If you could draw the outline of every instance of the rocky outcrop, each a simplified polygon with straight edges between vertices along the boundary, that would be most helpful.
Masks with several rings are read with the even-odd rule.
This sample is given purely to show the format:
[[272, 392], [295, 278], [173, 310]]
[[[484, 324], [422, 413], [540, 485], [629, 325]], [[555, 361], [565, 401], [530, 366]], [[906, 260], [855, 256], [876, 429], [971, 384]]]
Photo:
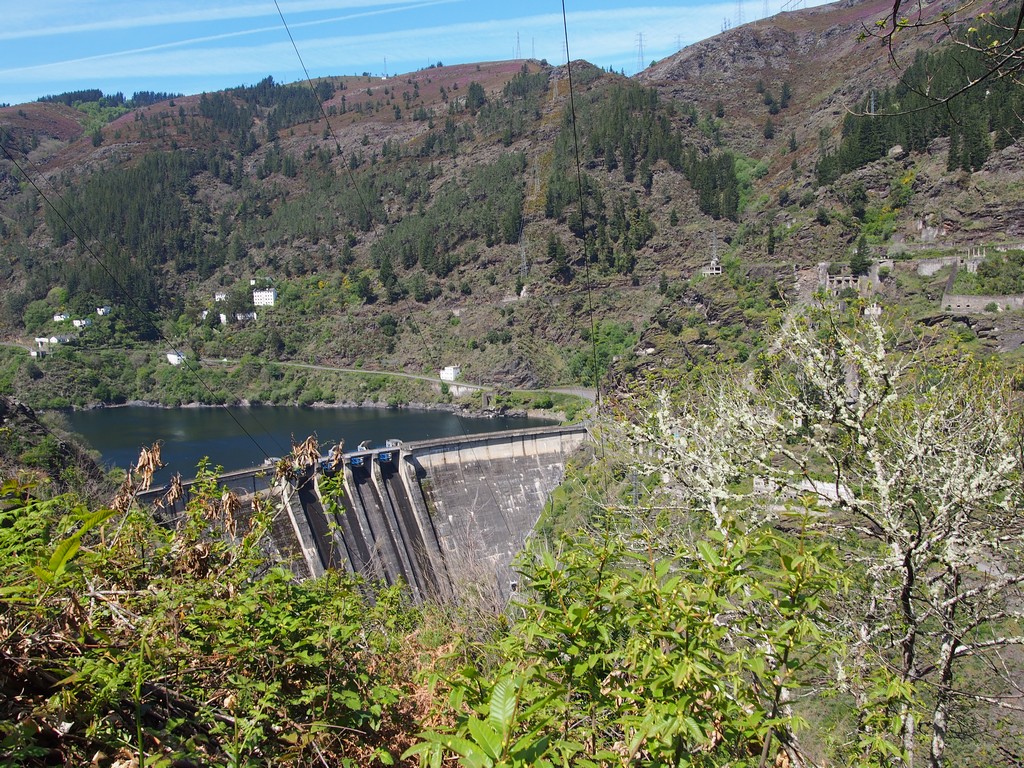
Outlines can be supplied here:
[[82, 447], [44, 424], [33, 410], [17, 400], [0, 395], [0, 474], [4, 478], [23, 477], [41, 483], [48, 483], [51, 491], [58, 493], [73, 489], [102, 493], [111, 490], [102, 470]]

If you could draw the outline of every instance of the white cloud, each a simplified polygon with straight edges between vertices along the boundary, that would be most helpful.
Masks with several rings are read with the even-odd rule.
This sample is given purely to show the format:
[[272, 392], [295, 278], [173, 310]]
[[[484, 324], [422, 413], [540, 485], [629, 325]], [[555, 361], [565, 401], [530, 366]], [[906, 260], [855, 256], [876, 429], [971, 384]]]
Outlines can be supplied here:
[[[139, 28], [155, 28], [173, 25], [196, 24], [264, 18], [277, 19], [279, 14], [272, 3], [235, 3], [207, 4], [198, 8], [194, 3], [178, 3], [182, 10], [168, 10], [167, 3], [106, 4], [102, 10], [102, 17], [98, 18], [95, 4], [42, 2], [27, 4], [13, 14], [5, 14], [4, 30], [0, 30], [0, 40], [7, 40], [80, 34]], [[403, 0], [282, 0], [280, 4], [285, 16], [302, 13], [347, 10], [358, 8], [376, 8], [399, 5]], [[309, 23], [323, 23], [357, 17], [353, 15]], [[445, 0], [450, 3], [462, 0]], [[376, 11], [383, 14], [390, 10]]]

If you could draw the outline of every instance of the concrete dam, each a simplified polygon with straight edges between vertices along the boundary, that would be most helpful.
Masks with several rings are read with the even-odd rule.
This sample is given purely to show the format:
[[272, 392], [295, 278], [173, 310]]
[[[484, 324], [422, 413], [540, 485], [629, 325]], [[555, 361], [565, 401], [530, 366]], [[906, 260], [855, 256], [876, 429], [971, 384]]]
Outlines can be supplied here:
[[271, 550], [301, 578], [319, 576], [329, 569], [341, 569], [390, 583], [405, 582], [416, 600], [450, 596], [463, 585], [489, 582], [505, 593], [515, 578], [509, 566], [536, 524], [550, 493], [562, 482], [566, 460], [589, 438], [585, 425], [516, 430], [417, 442], [389, 441], [388, 446], [345, 452], [335, 468], [325, 459], [316, 470], [273, 486], [264, 469], [225, 474], [220, 481], [240, 496], [256, 493], [279, 496], [283, 512], [274, 519]]

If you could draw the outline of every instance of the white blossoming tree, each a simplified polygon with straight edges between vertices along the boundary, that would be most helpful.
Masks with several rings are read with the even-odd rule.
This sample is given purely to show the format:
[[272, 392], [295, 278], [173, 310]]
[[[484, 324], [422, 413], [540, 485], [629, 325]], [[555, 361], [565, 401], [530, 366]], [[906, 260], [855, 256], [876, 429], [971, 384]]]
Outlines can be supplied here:
[[849, 763], [911, 766], [925, 757], [929, 767], [944, 765], [951, 717], [968, 702], [992, 712], [1024, 708], [1024, 673], [1020, 651], [1024, 643], [1024, 514], [1021, 485], [1024, 456], [1019, 399], [1008, 377], [993, 364], [930, 353], [905, 344], [877, 321], [819, 310], [786, 324], [771, 356], [751, 375], [721, 377], [698, 393], [661, 397], [644, 424], [623, 424], [636, 459], [649, 472], [660, 475], [669, 505], [690, 516], [706, 515], [707, 524], [723, 530], [730, 520], [787, 527], [807, 518], [836, 541], [848, 565], [849, 591], [831, 607], [832, 629], [843, 642], [833, 680], [825, 686], [852, 703], [847, 733], [834, 737]]

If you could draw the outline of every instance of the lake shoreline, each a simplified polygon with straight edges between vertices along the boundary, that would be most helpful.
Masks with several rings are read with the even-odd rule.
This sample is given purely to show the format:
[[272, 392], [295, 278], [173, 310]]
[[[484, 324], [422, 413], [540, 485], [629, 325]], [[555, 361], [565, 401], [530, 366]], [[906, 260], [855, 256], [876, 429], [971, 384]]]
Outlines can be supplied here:
[[394, 404], [368, 400], [361, 403], [350, 401], [331, 403], [314, 403], [307, 405], [254, 402], [244, 399], [236, 403], [224, 404], [209, 404], [196, 402], [177, 405], [168, 405], [154, 401], [132, 400], [121, 403], [97, 403], [86, 406], [57, 409], [45, 409], [56, 413], [89, 411], [133, 407], [140, 407], [169, 410], [174, 409], [206, 409], [229, 408], [251, 409], [274, 408], [304, 408], [312, 410], [351, 409], [404, 410], [434, 412], [444, 412], [472, 418], [517, 418], [546, 419], [561, 424], [566, 422], [566, 414], [559, 411], [540, 409], [518, 409], [505, 407], [482, 409], [459, 403], [412, 403]]

